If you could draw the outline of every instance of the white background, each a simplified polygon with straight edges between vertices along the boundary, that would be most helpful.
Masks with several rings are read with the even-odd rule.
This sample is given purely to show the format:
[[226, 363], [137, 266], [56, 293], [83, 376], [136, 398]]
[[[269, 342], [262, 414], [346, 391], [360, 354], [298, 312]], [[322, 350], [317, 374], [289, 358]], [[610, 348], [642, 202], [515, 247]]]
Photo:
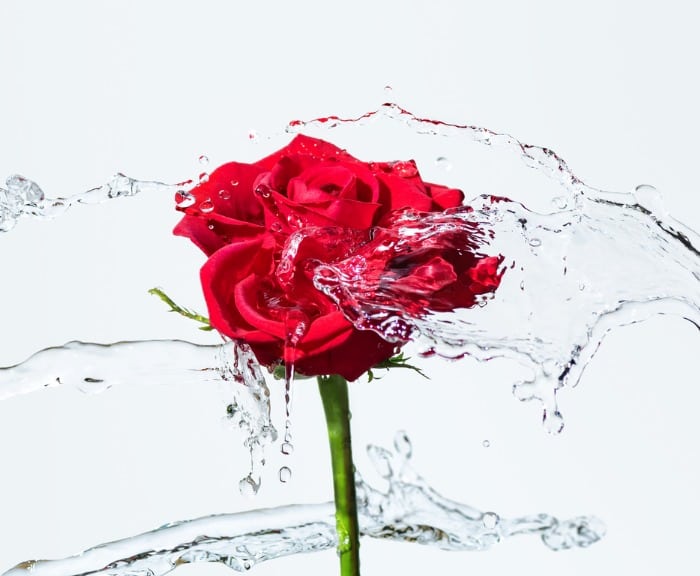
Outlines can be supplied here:
[[[0, 177], [20, 173], [39, 182], [49, 196], [69, 195], [100, 184], [119, 171], [138, 178], [173, 182], [197, 176], [199, 154], [207, 154], [215, 165], [241, 156], [249, 129], [278, 130], [292, 118], [361, 114], [389, 98], [421, 116], [485, 126], [556, 150], [588, 185], [627, 192], [640, 183], [652, 183], [665, 194], [667, 210], [696, 230], [700, 228], [697, 170], [700, 86], [697, 80], [697, 14], [688, 2], [446, 2], [285, 2], [2, 0], [0, 12]], [[533, 538], [505, 542], [488, 552], [451, 554], [408, 544], [363, 542], [363, 574], [439, 572], [443, 574], [692, 574], [698, 569], [695, 518], [700, 511], [697, 440], [697, 329], [680, 319], [662, 318], [617, 331], [608, 337], [577, 388], [561, 398], [568, 425], [562, 437], [549, 437], [540, 429], [538, 409], [513, 400], [507, 383], [486, 365], [427, 363], [431, 382], [400, 378], [352, 385], [354, 444], [390, 443], [394, 430], [405, 428], [414, 440], [415, 464], [435, 488], [451, 498], [510, 516], [544, 511], [565, 517], [592, 512], [606, 521], [610, 533], [591, 549], [552, 553]], [[322, 418], [315, 386], [298, 384], [295, 396], [293, 482], [283, 487], [275, 481], [276, 456], [261, 496], [249, 502], [238, 495], [235, 485], [246, 471], [245, 454], [220, 425], [221, 393], [184, 385], [167, 390], [148, 381], [94, 396], [53, 389], [0, 404], [0, 570], [32, 557], [57, 557], [175, 520], [223, 511], [332, 498]], [[183, 239], [169, 236], [176, 219], [170, 198], [149, 197], [78, 208], [52, 222], [24, 222], [0, 240], [1, 366], [18, 362], [40, 348], [74, 339], [105, 342], [138, 338], [207, 338], [185, 320], [167, 314], [146, 289], [160, 284], [180, 302], [203, 310], [196, 276], [203, 257]], [[277, 560], [256, 568], [257, 575], [285, 573], [333, 574], [337, 563], [333, 552]], [[272, 390], [278, 410], [282, 393]]]

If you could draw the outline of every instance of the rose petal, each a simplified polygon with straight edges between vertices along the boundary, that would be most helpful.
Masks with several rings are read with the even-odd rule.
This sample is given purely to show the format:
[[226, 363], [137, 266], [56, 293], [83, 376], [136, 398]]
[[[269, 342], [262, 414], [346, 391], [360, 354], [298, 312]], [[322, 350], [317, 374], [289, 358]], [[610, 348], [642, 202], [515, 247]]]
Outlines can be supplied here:
[[433, 184], [426, 183], [427, 190], [437, 208], [443, 210], [456, 207], [461, 206], [464, 200], [464, 194], [461, 190]]

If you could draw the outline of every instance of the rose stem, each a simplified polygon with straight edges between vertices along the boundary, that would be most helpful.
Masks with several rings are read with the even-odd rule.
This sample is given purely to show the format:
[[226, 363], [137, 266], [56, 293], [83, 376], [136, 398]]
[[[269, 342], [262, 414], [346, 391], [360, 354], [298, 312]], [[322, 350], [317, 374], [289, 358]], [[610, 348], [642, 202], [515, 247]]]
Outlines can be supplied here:
[[341, 569], [341, 576], [359, 576], [359, 535], [354, 474], [354, 468], [352, 460], [348, 389], [346, 380], [338, 375], [318, 376], [318, 383], [324, 409], [331, 453], [336, 513], [336, 527]]

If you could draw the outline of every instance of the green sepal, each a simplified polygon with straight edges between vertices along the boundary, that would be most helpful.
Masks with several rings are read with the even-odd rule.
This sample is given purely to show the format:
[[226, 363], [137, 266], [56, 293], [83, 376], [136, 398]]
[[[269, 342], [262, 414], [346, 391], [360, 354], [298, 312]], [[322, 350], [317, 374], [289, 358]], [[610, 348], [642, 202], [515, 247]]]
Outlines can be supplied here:
[[388, 370], [394, 368], [403, 368], [412, 370], [428, 380], [429, 378], [419, 367], [409, 364], [408, 361], [412, 358], [404, 356], [403, 352], [400, 353], [392, 357], [377, 364], [367, 371], [368, 379], [368, 383], [375, 379], [379, 379], [382, 378], [374, 375], [374, 370], [383, 369]]

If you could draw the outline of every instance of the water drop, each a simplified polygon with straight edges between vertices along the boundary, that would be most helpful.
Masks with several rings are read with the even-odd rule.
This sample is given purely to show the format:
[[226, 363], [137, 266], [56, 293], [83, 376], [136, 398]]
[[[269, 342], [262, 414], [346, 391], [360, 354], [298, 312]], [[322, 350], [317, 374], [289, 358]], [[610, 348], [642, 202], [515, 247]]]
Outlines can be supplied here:
[[538, 238], [531, 238], [529, 241], [529, 245], [536, 248], [537, 247], [541, 246], [542, 243], [540, 239]]
[[209, 174], [207, 172], [203, 172], [199, 174], [199, 182], [200, 184], [204, 184], [208, 182], [209, 178]]
[[284, 441], [281, 447], [281, 450], [282, 454], [286, 455], [290, 455], [293, 453], [294, 449], [293, 444], [290, 442]]
[[438, 167], [446, 171], [450, 171], [452, 169], [452, 165], [447, 158], [443, 156], [440, 156], [436, 158], [435, 163]]
[[486, 440], [483, 440], [482, 445], [485, 448], [489, 448], [490, 446], [491, 445], [489, 440], [488, 439], [484, 439]]
[[233, 187], [237, 187], [239, 185], [239, 181], [235, 179], [234, 179], [230, 181], [231, 186]]
[[558, 209], [563, 210], [567, 208], [568, 204], [568, 202], [566, 198], [562, 196], [557, 196], [552, 199], [552, 204]]
[[260, 486], [260, 482], [255, 480], [250, 474], [242, 479], [239, 483], [239, 489], [240, 493], [244, 496], [251, 497], [257, 494]]
[[271, 188], [268, 186], [264, 184], [260, 184], [260, 185], [256, 187], [254, 193], [260, 197], [264, 199], [266, 199], [270, 198], [271, 194]]
[[543, 423], [546, 431], [551, 434], [557, 434], [561, 433], [564, 427], [564, 419], [560, 412], [555, 408], [553, 409], [545, 409], [543, 413]]
[[249, 140], [253, 141], [257, 141], [258, 136], [258, 132], [254, 129], [252, 129], [248, 131], [247, 136]]
[[198, 158], [198, 162], [202, 165], [208, 165], [209, 161], [209, 160], [208, 156], [204, 155], [200, 155]]
[[210, 198], [207, 198], [199, 204], [199, 210], [204, 213], [211, 213], [214, 209], [214, 204]]
[[391, 164], [392, 170], [402, 178], [412, 178], [418, 175], [418, 169], [415, 162], [412, 160], [407, 161], [398, 161]]
[[221, 189], [218, 193], [219, 197], [223, 200], [228, 200], [232, 197], [229, 191], [225, 189]]
[[388, 94], [392, 93], [393, 89], [392, 86], [387, 84], [387, 85], [384, 86], [384, 91], [387, 95]]
[[643, 184], [636, 187], [634, 191], [634, 196], [638, 204], [646, 208], [655, 214], [660, 216], [666, 214], [662, 195], [654, 186]]
[[176, 206], [182, 209], [187, 208], [193, 205], [196, 201], [195, 196], [189, 192], [182, 190], [178, 190], [175, 195]]
[[289, 482], [291, 478], [292, 474], [292, 472], [290, 468], [286, 466], [284, 466], [280, 468], [279, 473], [279, 478], [280, 482], [285, 483]]
[[407, 435], [405, 431], [399, 431], [394, 438], [394, 447], [397, 453], [402, 456], [407, 460], [411, 458], [412, 454], [412, 445], [410, 439]]
[[500, 521], [500, 517], [496, 513], [492, 512], [486, 512], [482, 514], [482, 522], [485, 528], [492, 530], [497, 526]]

